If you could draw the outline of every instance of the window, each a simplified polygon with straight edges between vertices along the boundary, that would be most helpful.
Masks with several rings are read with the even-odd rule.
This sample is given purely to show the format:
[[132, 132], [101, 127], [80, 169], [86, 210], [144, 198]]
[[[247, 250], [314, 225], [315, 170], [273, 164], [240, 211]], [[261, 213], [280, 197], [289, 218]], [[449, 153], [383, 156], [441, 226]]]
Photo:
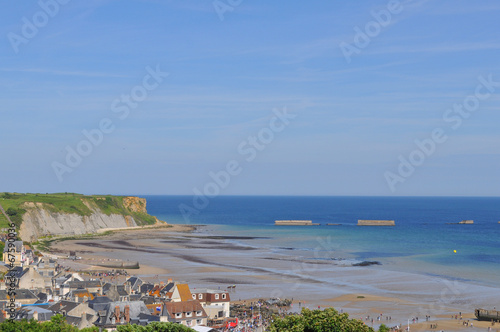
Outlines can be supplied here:
[[189, 326], [191, 326], [192, 322], [193, 321], [189, 320], [187, 322], [186, 320], [186, 325]]
[[198, 325], [202, 323], [202, 321], [203, 320], [199, 319], [196, 321]]
[[196, 312], [197, 317], [198, 316], [201, 316], [202, 314], [202, 310], [201, 312], [200, 310]]
[[192, 316], [192, 312], [186, 312], [186, 317], [191, 317]]
[[215, 294], [215, 299], [218, 300], [219, 298], [219, 294]]
[[203, 297], [204, 296], [200, 293], [198, 296], [198, 297], [200, 301]]
[[222, 299], [226, 299], [226, 294], [222, 294]]
[[182, 315], [182, 313], [176, 313], [176, 318], [180, 318]]
[[192, 298], [195, 299], [196, 299], [196, 294], [192, 294]]

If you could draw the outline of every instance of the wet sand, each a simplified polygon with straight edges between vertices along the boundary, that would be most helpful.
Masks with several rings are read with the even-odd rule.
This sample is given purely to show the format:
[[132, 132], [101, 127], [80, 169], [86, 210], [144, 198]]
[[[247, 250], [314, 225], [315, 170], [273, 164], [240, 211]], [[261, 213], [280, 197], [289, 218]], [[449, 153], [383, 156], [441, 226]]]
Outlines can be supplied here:
[[[220, 236], [207, 231], [202, 225], [197, 227], [177, 225], [171, 228], [126, 230], [89, 240], [74, 240], [59, 242], [53, 245], [54, 252], [59, 255], [67, 255], [71, 249], [84, 259], [76, 263], [110, 260], [139, 261], [141, 269], [127, 272], [152, 280], [164, 280], [168, 278], [189, 283], [191, 288], [206, 288], [225, 289], [232, 284], [237, 286], [229, 292], [232, 300], [277, 297], [294, 299], [294, 312], [303, 307], [313, 308], [331, 306], [349, 313], [352, 317], [363, 319], [383, 314], [382, 320], [372, 323], [376, 328], [381, 322], [392, 327], [414, 317], [419, 317], [419, 324], [412, 324], [412, 331], [428, 331], [431, 322], [425, 322], [425, 316], [430, 315], [433, 324], [438, 323], [438, 330], [452, 331], [465, 329], [461, 322], [450, 320], [452, 314], [462, 313], [472, 317], [474, 308], [498, 306], [499, 289], [490, 287], [442, 279], [431, 276], [388, 271], [381, 266], [356, 267], [343, 265], [337, 261], [319, 261], [310, 257], [297, 255], [293, 250], [276, 252], [259, 244], [267, 238]], [[490, 323], [473, 321], [478, 331], [486, 331]], [[62, 261], [64, 266], [73, 262]], [[392, 318], [389, 322], [385, 316]], [[371, 326], [371, 318], [367, 323]], [[493, 328], [500, 328], [499, 324]], [[477, 330], [467, 327], [471, 331]]]

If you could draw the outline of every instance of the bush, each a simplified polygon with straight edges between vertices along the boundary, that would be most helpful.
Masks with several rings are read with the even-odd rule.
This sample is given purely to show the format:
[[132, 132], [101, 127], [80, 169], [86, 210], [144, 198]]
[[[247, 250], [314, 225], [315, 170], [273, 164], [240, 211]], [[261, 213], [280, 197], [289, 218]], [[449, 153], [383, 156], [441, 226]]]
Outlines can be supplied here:
[[7, 214], [11, 217], [15, 216], [15, 214], [16, 216], [18, 212], [17, 209], [15, 209], [11, 207], [9, 207], [6, 211]]
[[303, 308], [300, 315], [291, 315], [284, 318], [276, 317], [267, 331], [272, 332], [322, 332], [326, 331], [333, 332], [375, 332], [372, 328], [365, 325], [362, 321], [354, 319], [350, 319], [347, 313], [339, 314], [334, 308], [328, 308], [323, 311], [319, 310], [310, 311], [309, 309]]
[[22, 222], [22, 218], [26, 210], [18, 208], [18, 209], [10, 207], [6, 210], [6, 214], [10, 217], [11, 221], [15, 223], [18, 227]]
[[378, 332], [390, 332], [390, 328], [385, 325], [386, 324], [381, 324], [381, 326], [379, 328]]

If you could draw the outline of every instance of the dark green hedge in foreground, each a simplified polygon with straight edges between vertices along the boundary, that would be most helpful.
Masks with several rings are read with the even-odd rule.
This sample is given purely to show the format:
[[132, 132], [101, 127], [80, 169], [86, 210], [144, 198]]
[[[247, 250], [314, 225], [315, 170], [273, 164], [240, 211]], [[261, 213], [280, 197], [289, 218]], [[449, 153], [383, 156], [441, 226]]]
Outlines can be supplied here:
[[[100, 330], [96, 327], [80, 329], [71, 325], [66, 322], [64, 317], [60, 315], [54, 315], [49, 322], [39, 322], [34, 320], [28, 321], [26, 320], [10, 322], [12, 321], [5, 321], [0, 324], [0, 332], [16, 332], [20, 331], [27, 332], [97, 332]], [[178, 324], [154, 322], [146, 326], [128, 325], [118, 326], [116, 331], [123, 332], [194, 332], [194, 330]]]

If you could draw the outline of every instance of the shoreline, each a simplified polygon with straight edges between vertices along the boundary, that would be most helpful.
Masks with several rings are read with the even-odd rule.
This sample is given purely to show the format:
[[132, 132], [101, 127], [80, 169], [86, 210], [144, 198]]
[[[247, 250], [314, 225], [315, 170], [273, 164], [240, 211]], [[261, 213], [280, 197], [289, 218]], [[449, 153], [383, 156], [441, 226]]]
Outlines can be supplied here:
[[[459, 312], [472, 316], [475, 306], [486, 306], [495, 303], [492, 294], [498, 293], [498, 288], [488, 287], [417, 274], [388, 271], [376, 266], [359, 267], [341, 266], [329, 261], [320, 262], [305, 258], [294, 257], [292, 251], [288, 256], [271, 252], [265, 248], [259, 247], [258, 241], [263, 238], [249, 237], [238, 234], [231, 236], [211, 233], [208, 226], [176, 225], [170, 228], [152, 231], [148, 229], [125, 229], [93, 239], [80, 239], [57, 241], [51, 247], [60, 253], [74, 250], [88, 262], [98, 259], [107, 260], [138, 260], [141, 266], [140, 270], [127, 270], [128, 274], [152, 281], [157, 281], [169, 278], [190, 284], [191, 289], [202, 288], [224, 288], [230, 285], [238, 285], [230, 294], [233, 301], [238, 300], [248, 301], [255, 298], [294, 298], [295, 310], [299, 303], [311, 309], [333, 306], [338, 310], [342, 309], [354, 318], [376, 317], [379, 313], [390, 315], [393, 320], [374, 322], [374, 327], [381, 323], [392, 326], [405, 322], [408, 317], [423, 317], [430, 315], [433, 324], [439, 321], [438, 326], [447, 326], [446, 331], [463, 329], [447, 317]], [[489, 322], [474, 322], [475, 326], [487, 329]], [[431, 322], [420, 322], [419, 328], [426, 329]], [[87, 270], [98, 270], [88, 265]], [[62, 265], [70, 262], [63, 260]]]

